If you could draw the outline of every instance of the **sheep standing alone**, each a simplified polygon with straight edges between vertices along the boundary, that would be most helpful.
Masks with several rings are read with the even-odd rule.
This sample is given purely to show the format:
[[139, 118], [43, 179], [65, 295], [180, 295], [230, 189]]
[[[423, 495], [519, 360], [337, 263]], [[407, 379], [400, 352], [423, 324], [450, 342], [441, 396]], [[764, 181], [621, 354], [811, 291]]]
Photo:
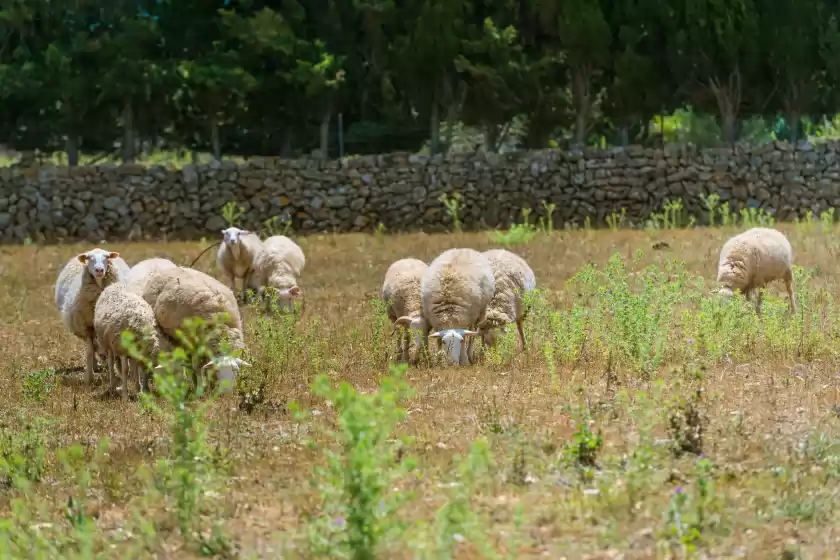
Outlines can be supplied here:
[[73, 334], [86, 342], [86, 360], [85, 383], [91, 385], [96, 364], [96, 346], [93, 322], [95, 305], [103, 289], [110, 285], [119, 281], [130, 270], [127, 264], [117, 253], [96, 248], [72, 257], [61, 271], [56, 282], [55, 301], [63, 322]]
[[447, 346], [447, 360], [452, 365], [469, 364], [468, 348], [462, 343], [466, 339], [470, 339], [478, 333], [472, 330], [484, 319], [486, 308], [493, 295], [494, 289], [494, 280], [492, 268], [486, 258], [480, 253], [471, 249], [449, 249], [435, 258], [423, 274], [420, 285], [423, 314], [435, 332], [429, 336], [440, 340]]
[[[381, 298], [386, 302], [388, 317], [394, 324], [394, 328], [405, 327], [414, 332], [415, 344], [418, 349], [425, 346], [429, 331], [429, 325], [422, 313], [422, 305], [420, 293], [420, 283], [423, 273], [429, 266], [421, 260], [406, 257], [395, 262], [387, 269], [381, 292]], [[409, 355], [409, 334], [406, 330], [405, 336], [400, 336], [397, 342], [397, 350], [403, 361], [408, 361]]]
[[305, 267], [305, 257], [303, 251], [296, 243], [286, 236], [279, 235], [270, 237], [263, 242], [263, 248], [257, 255], [254, 262], [254, 271], [251, 277], [251, 287], [257, 290], [259, 299], [265, 298], [267, 289], [275, 293], [281, 309], [294, 310], [294, 300], [301, 298], [303, 294], [297, 283], [299, 277]]
[[[160, 287], [156, 285], [162, 281], [162, 272], [177, 268], [176, 264], [170, 260], [161, 258], [152, 258], [141, 261], [134, 265], [131, 269], [120, 281], [130, 286], [130, 290], [142, 296], [147, 293], [154, 293], [156, 297]], [[145, 300], [151, 305], [155, 302], [154, 301]]]
[[129, 371], [136, 380], [139, 391], [148, 391], [148, 376], [137, 361], [130, 358], [121, 343], [122, 332], [128, 331], [134, 334], [139, 344], [145, 348], [147, 356], [154, 360], [161, 352], [171, 350], [171, 342], [158, 326], [153, 309], [141, 296], [133, 292], [127, 283], [119, 282], [110, 285], [103, 290], [96, 304], [94, 314], [94, 329], [97, 339], [106, 352], [109, 376], [109, 391], [116, 392], [116, 378], [114, 374], [114, 362], [118, 358], [122, 361], [123, 385], [123, 395], [127, 387]]
[[504, 249], [496, 249], [483, 252], [489, 262], [494, 274], [494, 294], [488, 306], [485, 318], [479, 325], [479, 330], [486, 346], [495, 346], [498, 330], [504, 331], [507, 324], [516, 323], [518, 334], [518, 346], [520, 351], [524, 351], [525, 343], [523, 324], [527, 312], [524, 302], [525, 293], [534, 290], [536, 286], [535, 276], [531, 268], [522, 257]]
[[242, 279], [242, 300], [245, 302], [256, 255], [263, 249], [263, 244], [258, 235], [249, 231], [234, 227], [222, 230], [223, 239], [217, 252], [217, 265], [230, 281], [232, 290], [236, 292], [236, 278]]
[[740, 290], [748, 300], [756, 293], [755, 310], [760, 314], [762, 299], [761, 289], [770, 282], [777, 280], [784, 280], [789, 299], [791, 313], [796, 311], [796, 303], [793, 285], [793, 254], [791, 245], [785, 236], [778, 230], [767, 228], [752, 228], [729, 239], [722, 247], [718, 267], [717, 281], [721, 286], [718, 292], [727, 297], [731, 296], [735, 290]]

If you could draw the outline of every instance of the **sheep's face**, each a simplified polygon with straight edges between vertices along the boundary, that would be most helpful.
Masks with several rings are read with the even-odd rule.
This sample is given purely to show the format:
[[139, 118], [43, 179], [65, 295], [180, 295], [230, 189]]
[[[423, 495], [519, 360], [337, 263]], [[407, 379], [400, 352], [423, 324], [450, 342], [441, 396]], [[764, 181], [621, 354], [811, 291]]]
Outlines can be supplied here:
[[236, 357], [226, 356], [218, 356], [206, 364], [203, 368], [213, 367], [216, 371], [217, 379], [220, 383], [223, 392], [228, 392], [232, 391], [235, 382], [236, 374], [242, 366], [251, 366], [248, 362]]
[[412, 331], [417, 349], [423, 345], [423, 334], [428, 330], [428, 324], [424, 317], [420, 316], [404, 316], [397, 319], [394, 324], [395, 330], [400, 327], [404, 327]]
[[733, 290], [730, 288], [724, 286], [716, 290], [716, 293], [726, 299], [731, 298], [734, 294]]
[[478, 333], [464, 329], [446, 329], [434, 333], [428, 336], [439, 339], [446, 349], [447, 361], [448, 365], [469, 365], [469, 359], [465, 342]]
[[226, 244], [231, 246], [235, 246], [239, 244], [241, 236], [250, 233], [246, 230], [241, 229], [234, 227], [230, 227], [223, 230], [222, 229], [223, 239]]
[[110, 261], [119, 257], [119, 253], [106, 251], [98, 248], [78, 255], [77, 258], [81, 263], [85, 265], [87, 271], [95, 280], [101, 288], [103, 280], [107, 273], [110, 265]]
[[277, 289], [273, 290], [276, 300], [276, 304], [279, 309], [284, 312], [294, 312], [294, 302], [303, 299], [303, 294], [302, 290], [299, 286], [295, 285], [288, 288], [282, 289]]
[[481, 330], [482, 341], [485, 347], [491, 348], [495, 346], [500, 338], [502, 338], [506, 333], [507, 328], [503, 325], [498, 327], [488, 327]]

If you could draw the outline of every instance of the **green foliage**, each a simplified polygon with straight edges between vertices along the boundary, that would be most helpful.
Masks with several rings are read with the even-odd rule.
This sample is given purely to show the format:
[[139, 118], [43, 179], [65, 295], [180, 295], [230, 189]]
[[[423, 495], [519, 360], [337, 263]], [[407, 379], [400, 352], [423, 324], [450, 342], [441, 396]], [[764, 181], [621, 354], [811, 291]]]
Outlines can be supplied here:
[[[390, 374], [381, 378], [379, 390], [371, 394], [362, 394], [345, 381], [335, 388], [326, 375], [319, 375], [313, 385], [313, 392], [328, 402], [335, 411], [335, 429], [324, 428], [332, 445], [320, 449], [327, 461], [327, 466], [316, 468], [314, 481], [323, 502], [320, 515], [310, 521], [309, 544], [313, 554], [344, 558], [369, 559], [379, 557], [379, 548], [389, 539], [399, 536], [406, 528], [397, 515], [402, 504], [411, 497], [411, 492], [399, 486], [416, 465], [414, 459], [404, 454], [412, 439], [393, 435], [396, 428], [407, 416], [399, 404], [411, 394], [411, 389], [403, 378], [407, 365], [390, 365]], [[308, 415], [296, 404], [290, 406], [298, 419], [302, 420]]]
[[21, 389], [21, 397], [26, 402], [44, 402], [56, 386], [55, 370], [41, 370], [29, 373], [24, 377]]
[[451, 197], [446, 195], [445, 193], [441, 194], [438, 200], [444, 205], [452, 221], [453, 228], [456, 233], [462, 233], [461, 223], [459, 217], [459, 210], [461, 206], [461, 202], [462, 198], [460, 194], [456, 192]]
[[22, 429], [15, 429], [11, 426], [4, 424], [0, 424], [0, 484], [7, 487], [18, 486], [22, 484], [39, 482], [44, 474], [45, 466], [45, 423], [41, 418], [30, 421], [22, 420]]
[[531, 208], [523, 208], [521, 212], [523, 220], [521, 224], [511, 224], [507, 232], [494, 231], [489, 233], [490, 239], [495, 243], [506, 245], [514, 245], [527, 243], [531, 241], [536, 237], [540, 230], [536, 225], [529, 223], [529, 217], [531, 212]]
[[229, 227], [235, 227], [237, 222], [245, 212], [244, 207], [236, 202], [234, 201], [228, 201], [222, 208], [221, 215]]

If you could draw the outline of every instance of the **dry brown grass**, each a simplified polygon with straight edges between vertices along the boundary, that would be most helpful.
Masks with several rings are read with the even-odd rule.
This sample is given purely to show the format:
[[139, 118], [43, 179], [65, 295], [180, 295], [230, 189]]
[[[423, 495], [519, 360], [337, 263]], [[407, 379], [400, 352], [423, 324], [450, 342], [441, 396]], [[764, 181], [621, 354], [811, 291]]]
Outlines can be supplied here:
[[[704, 457], [713, 464], [700, 535], [693, 545], [705, 556], [763, 558], [781, 555], [824, 558], [840, 551], [840, 516], [835, 506], [840, 485], [840, 440], [838, 434], [840, 387], [831, 300], [820, 301], [825, 340], [808, 356], [751, 346], [748, 353], [710, 363], [703, 382], [686, 373], [688, 361], [670, 357], [651, 378], [591, 349], [572, 364], [557, 363], [557, 383], [553, 385], [540, 345], [549, 337], [530, 324], [528, 353], [466, 368], [412, 367], [406, 377], [416, 394], [404, 405], [410, 415], [399, 431], [416, 437], [412, 450], [422, 476], [404, 482], [416, 494], [403, 513], [416, 538], [421, 521], [427, 529], [446, 496], [441, 484], [453, 480], [455, 455], [466, 453], [475, 439], [487, 437], [493, 457], [491, 475], [480, 480], [470, 508], [480, 515], [489, 544], [510, 557], [623, 558], [682, 557], [688, 550], [669, 537], [669, 507], [679, 486], [695, 505], [699, 484], [695, 455], [672, 456], [665, 442], [671, 398], [690, 395], [700, 384], [705, 388]], [[307, 514], [316, 514], [320, 497], [307, 485], [321, 456], [304, 445], [303, 431], [285, 408], [292, 399], [331, 415], [331, 410], [310, 392], [310, 384], [320, 371], [367, 392], [375, 391], [388, 357], [374, 354], [376, 314], [370, 300], [376, 298], [387, 266], [399, 257], [414, 256], [428, 261], [447, 248], [467, 246], [482, 250], [493, 247], [486, 234], [418, 235], [401, 236], [333, 235], [300, 239], [308, 261], [301, 282], [307, 295], [306, 313], [295, 327], [297, 341], [279, 361], [278, 350], [263, 346], [253, 310], [244, 309], [255, 374], [270, 377], [268, 398], [250, 414], [239, 409], [236, 395], [214, 402], [212, 442], [228, 477], [212, 512], [243, 557], [278, 557], [278, 547], [301, 533]], [[87, 245], [0, 248], [0, 344], [6, 356], [0, 368], [0, 416], [9, 431], [21, 430], [21, 418], [47, 418], [47, 475], [35, 488], [53, 522], [70, 531], [61, 514], [73, 482], [60, 470], [55, 451], [78, 442], [91, 454], [100, 438], [110, 438], [109, 452], [85, 496], [86, 509], [96, 518], [97, 548], [103, 556], [192, 557], [199, 553], [180, 537], [167, 507], [149, 501], [137, 469], [164, 454], [169, 442], [166, 425], [135, 401], [102, 399], [103, 386], [87, 390], [72, 383], [83, 363], [82, 344], [62, 326], [53, 300], [54, 280], [67, 259]], [[532, 264], [549, 309], [567, 309], [572, 301], [564, 282], [588, 262], [603, 267], [615, 252], [631, 260], [638, 249], [644, 251], [641, 266], [682, 259], [689, 274], [714, 282], [719, 248], [731, 231], [697, 229], [648, 233], [640, 231], [555, 233], [512, 248]], [[806, 287], [835, 293], [840, 272], [835, 232], [809, 232], [789, 230], [798, 266], [819, 271]], [[563, 457], [563, 447], [578, 429], [569, 404], [588, 408], [604, 442], [596, 468], [587, 476]], [[132, 263], [157, 255], [186, 265], [204, 248], [198, 243], [108, 244]], [[25, 374], [46, 369], [57, 369], [60, 381], [44, 402], [27, 402], [21, 391]], [[137, 552], [137, 514], [155, 523], [157, 532]], [[408, 536], [385, 545], [383, 557], [412, 557]], [[457, 558], [481, 557], [468, 542], [456, 546]], [[16, 490], [0, 490], [0, 510], [7, 512]], [[208, 253], [195, 267], [215, 275], [213, 258]], [[687, 336], [676, 328], [667, 338], [676, 348]], [[117, 547], [121, 529], [132, 530], [134, 537]], [[688, 506], [682, 517], [694, 520], [697, 505]], [[663, 241], [670, 247], [652, 251], [652, 244]], [[306, 556], [299, 547], [285, 556]], [[644, 425], [651, 426], [651, 438], [644, 438]]]

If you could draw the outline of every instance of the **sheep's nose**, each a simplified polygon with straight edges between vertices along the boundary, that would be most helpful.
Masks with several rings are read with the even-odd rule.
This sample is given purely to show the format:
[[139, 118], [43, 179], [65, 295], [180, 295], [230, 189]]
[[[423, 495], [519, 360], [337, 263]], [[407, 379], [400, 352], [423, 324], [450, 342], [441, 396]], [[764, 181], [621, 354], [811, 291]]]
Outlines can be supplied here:
[[95, 274], [99, 275], [104, 274], [105, 270], [104, 267], [100, 266], [95, 266], [94, 269]]

